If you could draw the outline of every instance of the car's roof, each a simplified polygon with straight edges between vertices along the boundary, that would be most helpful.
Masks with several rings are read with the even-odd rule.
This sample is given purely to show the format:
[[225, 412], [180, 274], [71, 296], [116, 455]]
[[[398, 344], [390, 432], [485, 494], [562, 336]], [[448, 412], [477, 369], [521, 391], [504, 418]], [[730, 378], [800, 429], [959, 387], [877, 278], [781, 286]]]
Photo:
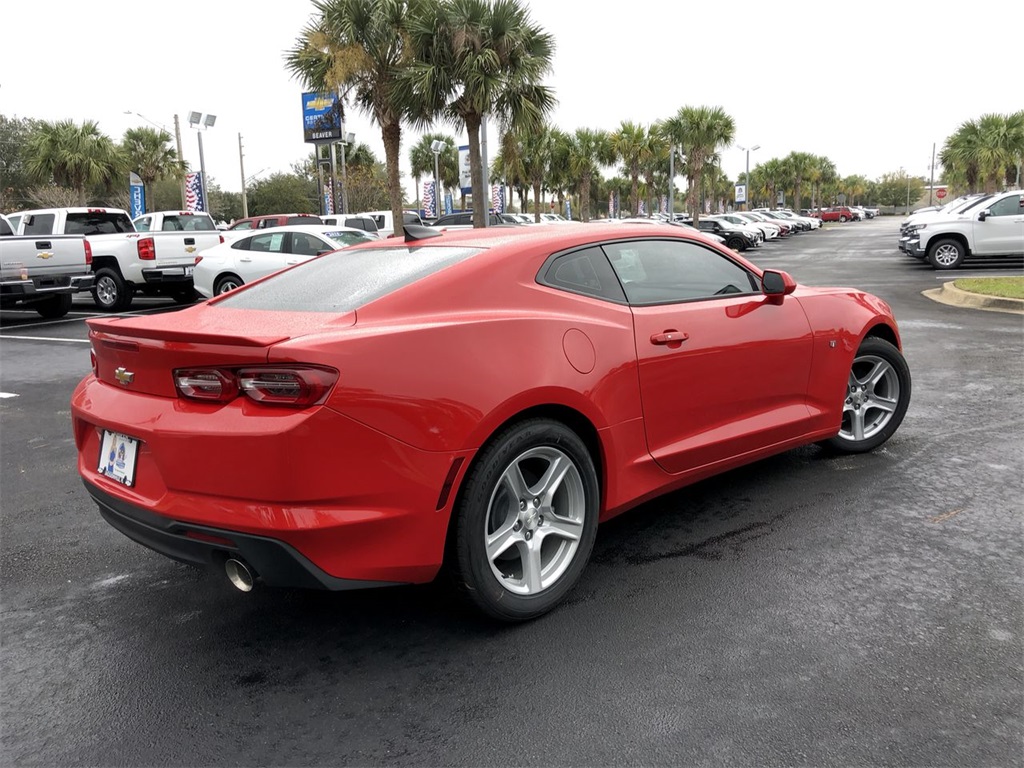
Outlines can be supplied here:
[[295, 224], [261, 229], [243, 230], [244, 234], [240, 234], [239, 239], [250, 236], [263, 235], [284, 232], [312, 232], [323, 234], [334, 232], [349, 232], [367, 235], [367, 231], [357, 228], [347, 227], [340, 225], [318, 224]]

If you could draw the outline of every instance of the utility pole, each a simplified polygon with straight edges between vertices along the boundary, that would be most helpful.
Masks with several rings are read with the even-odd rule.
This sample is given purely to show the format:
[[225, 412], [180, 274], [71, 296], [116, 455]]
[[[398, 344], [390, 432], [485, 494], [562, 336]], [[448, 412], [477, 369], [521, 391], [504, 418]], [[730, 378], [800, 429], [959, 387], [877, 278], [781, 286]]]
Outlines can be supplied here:
[[491, 197], [490, 192], [487, 143], [487, 126], [486, 116], [484, 115], [481, 120], [480, 132], [481, 138], [480, 144], [481, 164], [481, 170], [484, 200], [483, 202], [484, 212], [484, 227], [490, 226], [490, 201]]
[[174, 114], [174, 124], [178, 159], [181, 176], [180, 183], [181, 208], [185, 210], [186, 202], [185, 165], [183, 156], [182, 141], [178, 114]]
[[933, 147], [931, 163], [931, 172], [929, 188], [929, 207], [931, 207], [933, 203], [932, 199], [934, 188], [934, 176], [935, 156], [936, 146], [933, 141]]
[[239, 153], [240, 170], [241, 180], [241, 191], [243, 211], [243, 218], [248, 218], [246, 183], [246, 178], [244, 170], [244, 158], [242, 136], [240, 132], [238, 133]]

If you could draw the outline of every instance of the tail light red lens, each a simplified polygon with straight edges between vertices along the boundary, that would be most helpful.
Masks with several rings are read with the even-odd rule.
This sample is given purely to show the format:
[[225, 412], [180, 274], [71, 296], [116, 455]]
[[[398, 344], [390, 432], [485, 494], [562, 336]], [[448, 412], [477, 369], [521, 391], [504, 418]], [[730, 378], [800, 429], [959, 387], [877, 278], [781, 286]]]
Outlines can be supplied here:
[[316, 368], [282, 368], [268, 367], [242, 369], [237, 373], [240, 391], [253, 400], [264, 404], [302, 407], [319, 404], [323, 402], [338, 379], [338, 371]]
[[176, 389], [181, 397], [191, 400], [210, 402], [225, 403], [243, 395], [260, 404], [301, 408], [323, 403], [340, 376], [335, 369], [312, 367], [275, 366], [261, 366], [238, 369], [209, 368], [197, 369], [178, 369], [173, 372]]
[[153, 238], [143, 238], [138, 241], [137, 247], [138, 255], [140, 260], [155, 260], [155, 244]]
[[219, 241], [222, 245], [225, 241], [225, 237], [222, 235], [220, 235], [219, 237]]
[[85, 262], [87, 266], [92, 264], [93, 257], [92, 252], [91, 246], [87, 240], [83, 240], [85, 253]]
[[208, 369], [179, 369], [174, 371], [174, 382], [179, 395], [188, 399], [211, 402], [227, 402], [237, 397], [239, 392], [237, 382], [232, 372], [214, 368]]

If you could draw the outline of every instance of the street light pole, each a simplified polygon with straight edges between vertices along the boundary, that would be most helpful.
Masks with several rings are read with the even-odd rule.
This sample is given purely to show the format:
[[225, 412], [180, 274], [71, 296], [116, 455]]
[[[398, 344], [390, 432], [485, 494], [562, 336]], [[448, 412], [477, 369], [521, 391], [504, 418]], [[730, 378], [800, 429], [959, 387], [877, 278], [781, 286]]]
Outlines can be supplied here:
[[929, 198], [929, 207], [931, 207], [933, 203], [932, 197], [934, 190], [934, 176], [935, 154], [936, 146], [933, 141], [933, 147], [931, 164], [930, 169]]
[[241, 192], [243, 212], [243, 218], [248, 218], [246, 183], [246, 178], [244, 170], [244, 156], [241, 132], [238, 133], [240, 171], [241, 181]]
[[745, 188], [744, 210], [749, 210], [749, 201], [751, 192], [751, 188], [749, 170], [749, 165], [750, 153], [759, 149], [759, 145], [755, 145], [749, 148], [747, 148], [737, 145], [740, 149], [745, 151], [746, 155]]
[[202, 114], [192, 110], [189, 114], [189, 125], [197, 130], [199, 152], [200, 158], [200, 178], [203, 203], [203, 211], [208, 213], [209, 209], [208, 188], [206, 174], [202, 135], [205, 129], [215, 126], [216, 116], [211, 114]]
[[431, 150], [434, 155], [434, 218], [440, 218], [440, 197], [439, 174], [439, 153], [446, 151], [448, 147], [447, 143], [439, 140], [434, 140], [431, 145]]
[[342, 204], [341, 213], [345, 215], [349, 213], [347, 190], [346, 150], [346, 146], [354, 143], [355, 137], [355, 133], [344, 133], [343, 141], [340, 142], [341, 150], [341, 158], [342, 180], [341, 184]]

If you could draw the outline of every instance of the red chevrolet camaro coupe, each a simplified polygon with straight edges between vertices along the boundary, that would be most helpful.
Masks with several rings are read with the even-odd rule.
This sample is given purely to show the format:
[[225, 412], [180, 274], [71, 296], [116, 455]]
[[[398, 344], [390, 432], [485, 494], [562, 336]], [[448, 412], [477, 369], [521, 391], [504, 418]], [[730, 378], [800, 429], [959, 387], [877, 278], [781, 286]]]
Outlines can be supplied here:
[[256, 583], [334, 590], [431, 581], [445, 564], [464, 595], [484, 613], [507, 622], [533, 618], [555, 607], [579, 580], [593, 547], [598, 524], [653, 496], [796, 446], [817, 443], [851, 453], [872, 450], [896, 432], [908, 406], [912, 385], [893, 314], [885, 301], [857, 289], [800, 287], [787, 273], [761, 269], [690, 228], [577, 225], [555, 227], [499, 228], [446, 233], [412, 227], [404, 240], [392, 239], [322, 256], [191, 308], [156, 316], [89, 320], [94, 368], [71, 399], [79, 471], [106, 521], [132, 539], [178, 561], [221, 568], [238, 588], [248, 591]]

